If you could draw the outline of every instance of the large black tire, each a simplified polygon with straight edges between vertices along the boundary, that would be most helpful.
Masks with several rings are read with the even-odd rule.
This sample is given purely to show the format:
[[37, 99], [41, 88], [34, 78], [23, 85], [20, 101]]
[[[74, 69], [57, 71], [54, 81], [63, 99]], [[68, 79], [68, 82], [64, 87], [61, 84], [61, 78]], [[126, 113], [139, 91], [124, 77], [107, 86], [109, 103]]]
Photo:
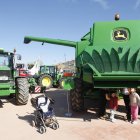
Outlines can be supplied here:
[[38, 83], [40, 86], [44, 86], [48, 89], [52, 87], [53, 81], [52, 77], [49, 75], [43, 74], [45, 75], [41, 75], [38, 80]]
[[16, 104], [20, 105], [24, 105], [27, 104], [29, 97], [29, 89], [28, 80], [25, 78], [17, 78], [16, 83]]
[[75, 79], [75, 83], [76, 81], [75, 85], [75, 89], [71, 90], [70, 93], [70, 99], [72, 110], [77, 112], [85, 110], [84, 109], [84, 98], [82, 94], [82, 83], [81, 79]]

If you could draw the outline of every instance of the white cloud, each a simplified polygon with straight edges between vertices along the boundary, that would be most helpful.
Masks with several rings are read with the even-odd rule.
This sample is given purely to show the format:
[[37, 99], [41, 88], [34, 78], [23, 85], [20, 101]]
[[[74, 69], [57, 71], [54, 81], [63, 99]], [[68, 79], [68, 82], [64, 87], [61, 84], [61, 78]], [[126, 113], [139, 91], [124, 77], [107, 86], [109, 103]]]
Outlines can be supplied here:
[[94, 2], [98, 3], [105, 9], [109, 9], [109, 5], [108, 4], [105, 0], [91, 0]]
[[140, 5], [140, 0], [137, 0], [135, 4], [134, 9], [137, 9]]

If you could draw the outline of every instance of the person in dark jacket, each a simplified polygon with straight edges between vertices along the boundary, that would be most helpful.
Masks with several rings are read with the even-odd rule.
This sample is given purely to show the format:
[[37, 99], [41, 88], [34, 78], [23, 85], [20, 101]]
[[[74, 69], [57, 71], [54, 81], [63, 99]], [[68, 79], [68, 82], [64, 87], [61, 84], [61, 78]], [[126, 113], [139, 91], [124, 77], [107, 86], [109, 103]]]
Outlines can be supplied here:
[[131, 88], [124, 88], [122, 91], [123, 98], [125, 106], [126, 112], [126, 116], [125, 120], [130, 122], [131, 120], [131, 111], [130, 104], [130, 100], [129, 96], [131, 92]]
[[107, 117], [106, 112], [106, 108], [107, 102], [106, 97], [107, 89], [100, 89], [100, 93], [99, 104], [99, 108], [98, 117], [101, 119], [105, 119]]

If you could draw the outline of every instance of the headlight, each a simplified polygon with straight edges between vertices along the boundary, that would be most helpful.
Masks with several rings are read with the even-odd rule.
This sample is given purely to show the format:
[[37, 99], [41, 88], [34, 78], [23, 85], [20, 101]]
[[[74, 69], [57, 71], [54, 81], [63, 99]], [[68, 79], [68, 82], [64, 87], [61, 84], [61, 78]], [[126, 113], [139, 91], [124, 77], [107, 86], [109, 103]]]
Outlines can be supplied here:
[[8, 80], [8, 76], [0, 76], [0, 80]]

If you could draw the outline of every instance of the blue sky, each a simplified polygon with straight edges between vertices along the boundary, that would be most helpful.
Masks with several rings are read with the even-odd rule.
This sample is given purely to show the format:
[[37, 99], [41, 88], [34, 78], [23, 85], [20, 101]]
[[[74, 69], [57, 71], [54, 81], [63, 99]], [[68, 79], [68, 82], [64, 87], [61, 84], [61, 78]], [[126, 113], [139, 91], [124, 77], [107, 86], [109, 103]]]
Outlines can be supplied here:
[[22, 55], [22, 62], [29, 63], [33, 62], [38, 59], [42, 60], [44, 64], [54, 64], [65, 61], [65, 57], [67, 61], [68, 60], [74, 59], [75, 53], [74, 48], [67, 47], [48, 44], [41, 45], [41, 43], [33, 42], [27, 45], [23, 43], [24, 36], [29, 36], [44, 37], [60, 39], [75, 41], [79, 41], [82, 36], [87, 33], [92, 26], [94, 22], [99, 21], [110, 21], [114, 19], [114, 14], [119, 12], [121, 16], [121, 20], [140, 20], [140, 0], [79, 0], [5, 0], [0, 2], [0, 48], [3, 48], [8, 51], [13, 51], [14, 47], [18, 51], [16, 52]]

